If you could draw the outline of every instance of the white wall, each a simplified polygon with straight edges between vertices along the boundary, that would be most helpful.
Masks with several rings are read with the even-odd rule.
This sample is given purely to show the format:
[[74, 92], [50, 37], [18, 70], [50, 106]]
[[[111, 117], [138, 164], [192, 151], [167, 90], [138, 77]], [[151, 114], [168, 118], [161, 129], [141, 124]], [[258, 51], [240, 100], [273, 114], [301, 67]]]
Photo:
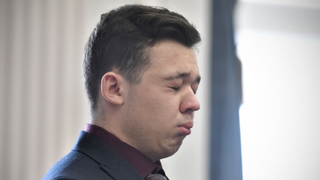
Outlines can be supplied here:
[[279, 1], [274, 3], [260, 0], [261, 1], [240, 1], [236, 15], [238, 55], [242, 62], [243, 87], [244, 103], [240, 111], [241, 119], [241, 124], [243, 171], [244, 180], [288, 180], [316, 180], [320, 179], [320, 133], [319, 129], [320, 125], [320, 6], [319, 1]]

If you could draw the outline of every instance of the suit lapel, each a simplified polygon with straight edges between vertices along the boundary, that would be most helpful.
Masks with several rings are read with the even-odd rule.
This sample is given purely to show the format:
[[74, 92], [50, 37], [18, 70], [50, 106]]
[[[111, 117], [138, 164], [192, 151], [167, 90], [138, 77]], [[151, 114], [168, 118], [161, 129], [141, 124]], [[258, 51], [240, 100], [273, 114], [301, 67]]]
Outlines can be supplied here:
[[122, 156], [109, 146], [105, 143], [96, 137], [86, 132], [82, 131], [78, 140], [73, 150], [82, 152], [87, 155], [99, 164], [102, 169], [108, 174], [116, 180], [124, 180], [122, 179], [131, 180], [145, 180]]

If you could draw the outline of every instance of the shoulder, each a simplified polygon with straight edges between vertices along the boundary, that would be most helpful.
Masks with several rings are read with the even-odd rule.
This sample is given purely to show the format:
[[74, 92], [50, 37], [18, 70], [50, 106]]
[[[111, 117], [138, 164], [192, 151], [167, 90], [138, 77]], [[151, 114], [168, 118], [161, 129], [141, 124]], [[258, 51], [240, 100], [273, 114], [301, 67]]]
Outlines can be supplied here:
[[76, 151], [72, 151], [53, 166], [44, 178], [44, 180], [90, 180], [98, 180], [102, 179], [107, 180], [114, 180], [102, 169], [100, 164], [95, 161], [86, 155], [80, 152]]
[[102, 179], [107, 180], [111, 180], [114, 178], [112, 178], [99, 166], [101, 165], [86, 155], [80, 152], [76, 151], [72, 151], [52, 167], [44, 178], [43, 180], [85, 180], [87, 179], [98, 180]]
[[124, 179], [129, 180], [143, 180], [139, 173], [118, 153], [104, 142], [90, 134], [83, 131], [80, 135], [78, 140], [72, 151], [63, 158], [52, 167], [46, 175], [43, 180], [56, 180], [60, 179], [71, 180], [115, 180], [113, 179], [122, 180]]

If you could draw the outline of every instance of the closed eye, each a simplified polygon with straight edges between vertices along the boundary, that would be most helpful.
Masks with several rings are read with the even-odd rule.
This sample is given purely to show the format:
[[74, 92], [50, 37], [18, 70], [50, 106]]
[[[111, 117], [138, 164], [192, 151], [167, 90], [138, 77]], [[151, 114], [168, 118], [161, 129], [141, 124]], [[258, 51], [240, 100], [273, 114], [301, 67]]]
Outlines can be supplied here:
[[181, 87], [171, 87], [173, 90], [178, 91], [180, 88]]

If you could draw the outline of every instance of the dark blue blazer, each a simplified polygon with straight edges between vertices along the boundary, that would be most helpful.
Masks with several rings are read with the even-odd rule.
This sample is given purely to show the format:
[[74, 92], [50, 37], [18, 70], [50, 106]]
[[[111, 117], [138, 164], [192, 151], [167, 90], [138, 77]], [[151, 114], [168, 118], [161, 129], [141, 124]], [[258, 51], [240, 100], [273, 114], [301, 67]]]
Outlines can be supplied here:
[[43, 180], [64, 180], [62, 179], [69, 180], [144, 180], [144, 178], [118, 153], [113, 149], [101, 140], [94, 136], [86, 132], [82, 131], [76, 144], [70, 153], [68, 154], [51, 168], [49, 172], [46, 175]]

